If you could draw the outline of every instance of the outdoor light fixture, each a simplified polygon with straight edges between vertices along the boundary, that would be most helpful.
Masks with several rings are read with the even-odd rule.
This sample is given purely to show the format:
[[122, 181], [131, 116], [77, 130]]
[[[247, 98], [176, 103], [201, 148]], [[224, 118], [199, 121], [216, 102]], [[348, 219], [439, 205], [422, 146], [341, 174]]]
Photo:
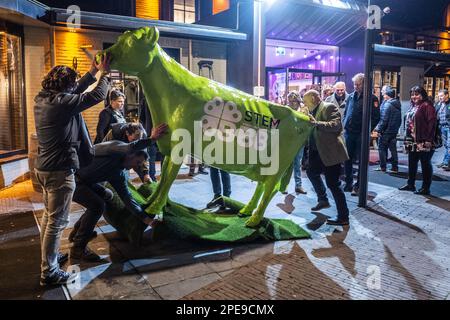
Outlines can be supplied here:
[[285, 56], [286, 52], [285, 54], [285, 48], [283, 47], [276, 47], [275, 52], [277, 57], [278, 56]]
[[303, 56], [304, 58], [308, 58], [307, 57], [306, 49]]
[[317, 55], [315, 58], [316, 60], [320, 60], [321, 59], [321, 55]]
[[290, 57], [294, 57], [293, 47], [292, 49], [291, 47]]

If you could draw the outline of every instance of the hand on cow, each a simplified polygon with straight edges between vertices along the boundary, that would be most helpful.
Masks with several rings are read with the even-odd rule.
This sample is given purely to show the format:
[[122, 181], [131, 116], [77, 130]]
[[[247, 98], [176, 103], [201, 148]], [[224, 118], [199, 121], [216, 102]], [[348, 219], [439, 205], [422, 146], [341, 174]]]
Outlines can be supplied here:
[[313, 115], [309, 114], [308, 117], [309, 115], [310, 125], [311, 123], [314, 127], [315, 126], [317, 125], [317, 121], [314, 117]]
[[110, 68], [111, 56], [107, 54], [103, 54], [99, 57], [101, 57], [101, 60], [98, 64], [95, 57], [94, 59], [93, 59], [90, 71], [89, 72], [94, 76], [99, 71], [101, 71], [103, 73], [109, 72], [110, 70]]
[[152, 182], [152, 180], [148, 174], [145, 174], [143, 177], [143, 183], [147, 183]]
[[156, 128], [152, 128], [150, 139], [155, 141], [159, 139], [167, 132], [168, 126], [167, 124], [163, 123], [161, 124], [159, 124]]

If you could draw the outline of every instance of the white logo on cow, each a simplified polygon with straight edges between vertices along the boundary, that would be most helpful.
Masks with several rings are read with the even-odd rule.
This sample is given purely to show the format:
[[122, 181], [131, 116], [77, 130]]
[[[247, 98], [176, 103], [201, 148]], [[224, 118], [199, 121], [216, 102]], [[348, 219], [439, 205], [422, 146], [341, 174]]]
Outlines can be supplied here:
[[213, 136], [217, 133], [219, 139], [226, 142], [231, 142], [235, 136], [230, 133], [236, 129], [236, 125], [242, 118], [242, 114], [237, 108], [236, 104], [231, 101], [225, 102], [219, 97], [217, 97], [206, 103], [204, 107], [205, 116], [201, 118], [203, 131], [206, 136]]
[[240, 122], [242, 118], [242, 114], [238, 109], [235, 103], [231, 101], [225, 102], [221, 97], [215, 97], [215, 98], [207, 102], [204, 107], [205, 115], [201, 118], [203, 134], [207, 137], [211, 137], [215, 136], [220, 140], [228, 143], [232, 142], [236, 138], [238, 143], [241, 147], [250, 148], [257, 150], [263, 150], [267, 148], [268, 136], [267, 129], [255, 129], [249, 126], [243, 125], [238, 129], [236, 129], [236, 124]]

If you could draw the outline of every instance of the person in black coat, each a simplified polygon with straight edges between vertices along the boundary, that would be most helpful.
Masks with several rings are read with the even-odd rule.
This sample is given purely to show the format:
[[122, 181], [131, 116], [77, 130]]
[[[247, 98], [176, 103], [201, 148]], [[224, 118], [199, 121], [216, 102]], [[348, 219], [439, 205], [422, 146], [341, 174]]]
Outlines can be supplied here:
[[380, 120], [374, 130], [376, 131], [378, 136], [380, 167], [375, 170], [379, 171], [386, 172], [388, 150], [390, 150], [392, 156], [391, 169], [392, 172], [398, 172], [397, 134], [401, 124], [401, 105], [399, 101], [396, 97], [394, 89], [389, 86], [384, 86], [382, 90], [383, 98], [384, 100], [381, 106], [381, 115]]
[[123, 109], [125, 101], [125, 96], [120, 90], [114, 89], [110, 92], [110, 104], [104, 109], [100, 112], [99, 116], [99, 120], [97, 126], [97, 134], [94, 143], [95, 144], [102, 142], [105, 136], [111, 128], [112, 125], [118, 123], [126, 123], [126, 120], [123, 114]]
[[[358, 195], [359, 189], [359, 169], [356, 183], [353, 186], [353, 163], [359, 159], [361, 148], [362, 127], [363, 103], [364, 98], [363, 95], [365, 80], [365, 74], [359, 73], [352, 78], [354, 85], [354, 92], [350, 94], [346, 101], [343, 123], [344, 131], [344, 136], [349, 158], [344, 164], [345, 174], [345, 180], [346, 184], [344, 188], [344, 192], [350, 192], [354, 196]], [[379, 121], [380, 117], [379, 101], [377, 97], [372, 94], [371, 101], [372, 106], [371, 113], [371, 133]]]
[[[147, 133], [142, 124], [140, 123], [117, 123], [112, 125], [110, 130], [105, 137], [102, 142], [116, 140], [128, 143], [147, 137]], [[142, 182], [145, 183], [152, 181], [149, 174], [149, 168], [148, 155], [145, 161], [142, 166], [133, 169], [138, 175]], [[146, 148], [145, 153], [150, 147]], [[155, 144], [154, 140], [151, 145]], [[153, 132], [149, 132], [150, 135]], [[153, 164], [154, 167], [154, 161]]]
[[[93, 156], [92, 145], [85, 123], [80, 113], [105, 99], [109, 88], [109, 80], [105, 74], [109, 67], [109, 56], [103, 55], [100, 63], [93, 62], [89, 71], [77, 82], [77, 72], [69, 67], [61, 65], [52, 68], [42, 81], [42, 90], [35, 98], [34, 114], [36, 131], [38, 140], [38, 153], [35, 168], [36, 177], [43, 190], [45, 208], [41, 224], [41, 247], [42, 257], [40, 282], [41, 286], [63, 284], [72, 280], [75, 275], [61, 270], [59, 263], [68, 258], [59, 253], [60, 240], [62, 232], [68, 224], [68, 219], [72, 197], [75, 189], [75, 171], [79, 169], [80, 165], [87, 165]], [[99, 70], [103, 72], [95, 89], [86, 93], [82, 93], [96, 80], [95, 76]]]

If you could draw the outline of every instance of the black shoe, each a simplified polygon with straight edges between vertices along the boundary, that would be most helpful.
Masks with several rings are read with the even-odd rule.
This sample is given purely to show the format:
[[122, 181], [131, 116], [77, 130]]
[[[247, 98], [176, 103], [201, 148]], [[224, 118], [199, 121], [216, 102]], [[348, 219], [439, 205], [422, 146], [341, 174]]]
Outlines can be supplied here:
[[399, 188], [398, 189], [402, 191], [414, 191], [412, 192], [416, 191], [416, 190], [415, 186], [405, 185]]
[[351, 196], [358, 196], [359, 194], [359, 188], [354, 188], [351, 193]]
[[344, 226], [349, 225], [349, 220], [341, 220], [337, 218], [330, 218], [332, 219], [327, 219], [327, 224], [330, 225]]
[[205, 170], [200, 170], [199, 169], [198, 174], [208, 175], [208, 172], [204, 171]]
[[[78, 229], [73, 229], [70, 233], [68, 237], [68, 241], [71, 243], [75, 242], [74, 241], [74, 238]], [[93, 231], [90, 237], [89, 237], [87, 242], [89, 242], [95, 238], [97, 237], [97, 232], [95, 231]]]
[[346, 184], [344, 187], [344, 192], [352, 192], [353, 190], [353, 186], [349, 184]]
[[319, 210], [329, 208], [331, 207], [328, 201], [319, 201], [317, 205], [316, 206], [311, 208], [311, 211], [321, 211]]
[[60, 269], [58, 270], [57, 270], [51, 275], [44, 278], [41, 278], [40, 283], [41, 286], [64, 285], [63, 284], [69, 283], [74, 280], [77, 276], [77, 274], [73, 273], [69, 273]]
[[421, 195], [430, 195], [430, 191], [427, 189], [422, 188], [417, 191], [414, 191], [414, 194]]
[[64, 253], [58, 252], [57, 261], [59, 265], [61, 265], [68, 261], [69, 255], [68, 253]]
[[74, 246], [73, 248], [72, 246], [70, 253], [70, 257], [71, 259], [80, 260], [87, 262], [98, 262], [103, 260], [102, 258], [90, 249], [87, 246], [83, 248]]
[[378, 167], [379, 168], [375, 168], [374, 171], [380, 171], [385, 173], [386, 172], [386, 168]]
[[307, 192], [302, 188], [304, 187], [296, 187], [295, 190], [296, 193], [301, 194], [307, 194]]
[[210, 209], [219, 206], [224, 207], [225, 205], [224, 201], [222, 197], [223, 196], [215, 196], [206, 206], [206, 208]]
[[387, 172], [390, 173], [399, 173], [399, 171], [398, 167], [394, 167], [392, 168]]
[[442, 163], [441, 163], [436, 166], [439, 168], [444, 167], [448, 167], [448, 164]]

